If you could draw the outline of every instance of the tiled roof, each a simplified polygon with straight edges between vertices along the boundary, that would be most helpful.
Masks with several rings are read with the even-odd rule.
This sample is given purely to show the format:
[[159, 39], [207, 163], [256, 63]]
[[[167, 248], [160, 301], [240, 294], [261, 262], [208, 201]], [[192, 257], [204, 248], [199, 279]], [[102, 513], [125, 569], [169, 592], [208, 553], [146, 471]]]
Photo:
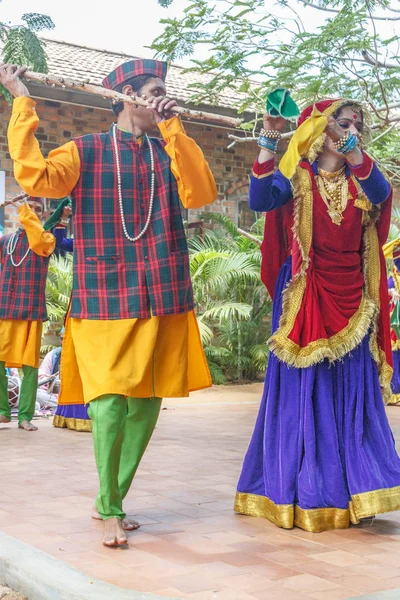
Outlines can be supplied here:
[[[49, 72], [59, 76], [64, 76], [71, 79], [84, 80], [90, 79], [90, 83], [100, 85], [105, 76], [122, 63], [136, 57], [116, 52], [91, 48], [45, 38], [46, 51], [48, 59]], [[194, 91], [188, 88], [189, 84], [200, 81], [205, 82], [210, 80], [211, 76], [197, 73], [185, 73], [183, 68], [172, 65], [169, 69], [166, 82], [170, 95], [182, 102], [187, 102]], [[221, 93], [215, 103], [201, 102], [205, 106], [221, 107], [233, 109], [237, 106], [241, 98], [240, 94], [228, 89], [226, 93]]]

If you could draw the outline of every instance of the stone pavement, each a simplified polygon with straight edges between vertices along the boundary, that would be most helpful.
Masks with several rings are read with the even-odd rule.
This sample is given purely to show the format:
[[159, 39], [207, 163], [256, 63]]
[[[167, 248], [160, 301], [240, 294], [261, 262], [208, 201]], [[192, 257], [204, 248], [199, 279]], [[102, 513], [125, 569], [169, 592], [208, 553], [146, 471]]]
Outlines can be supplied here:
[[[98, 487], [90, 434], [54, 429], [50, 421], [40, 420], [38, 433], [28, 433], [17, 430], [16, 423], [0, 427], [1, 484], [0, 489], [0, 530], [34, 546], [96, 578], [130, 589], [179, 598], [199, 600], [336, 600], [361, 597], [369, 594], [378, 599], [381, 591], [392, 590], [386, 598], [400, 596], [400, 558], [400, 513], [379, 516], [370, 527], [314, 534], [295, 529], [288, 532], [277, 528], [265, 520], [236, 515], [232, 511], [236, 483], [257, 412], [262, 384], [220, 388], [192, 394], [191, 400], [167, 400], [151, 443], [127, 500], [125, 509], [142, 523], [141, 529], [129, 535], [129, 549], [107, 549], [101, 545], [101, 524], [90, 519], [89, 514]], [[390, 407], [388, 413], [396, 437], [400, 442], [400, 408]]]

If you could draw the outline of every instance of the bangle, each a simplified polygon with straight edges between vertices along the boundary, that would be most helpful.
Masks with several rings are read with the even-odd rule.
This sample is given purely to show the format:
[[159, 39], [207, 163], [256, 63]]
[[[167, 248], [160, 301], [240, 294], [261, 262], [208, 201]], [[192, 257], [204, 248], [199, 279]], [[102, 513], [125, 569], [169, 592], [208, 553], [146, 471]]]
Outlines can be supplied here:
[[349, 132], [348, 130], [342, 137], [333, 144], [336, 150], [340, 150], [343, 146], [344, 147], [348, 140], [351, 134], [350, 130]]
[[358, 139], [355, 135], [348, 131], [344, 137], [340, 140], [334, 144], [337, 151], [343, 154], [346, 154], [353, 150], [358, 144]]
[[260, 131], [260, 136], [272, 139], [277, 139], [277, 140], [281, 139], [282, 135], [282, 133], [278, 130], [265, 130], [263, 127]]
[[68, 225], [68, 219], [60, 219], [59, 224], [66, 226]]
[[276, 154], [278, 145], [279, 140], [277, 139], [271, 139], [260, 135], [257, 142], [259, 147], [266, 149]]

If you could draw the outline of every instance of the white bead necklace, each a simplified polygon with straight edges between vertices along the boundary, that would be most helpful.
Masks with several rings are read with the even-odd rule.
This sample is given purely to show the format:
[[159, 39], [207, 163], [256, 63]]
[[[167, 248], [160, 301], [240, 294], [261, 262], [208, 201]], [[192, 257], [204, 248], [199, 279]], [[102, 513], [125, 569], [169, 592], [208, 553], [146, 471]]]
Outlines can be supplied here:
[[117, 127], [114, 123], [113, 130], [113, 141], [115, 154], [117, 173], [118, 193], [120, 213], [123, 231], [125, 236], [129, 241], [134, 242], [138, 241], [146, 232], [149, 226], [152, 216], [154, 200], [155, 182], [154, 157], [153, 149], [147, 134], [144, 135], [148, 143], [150, 152], [150, 156], [151, 178], [150, 189], [149, 210], [146, 222], [141, 232], [136, 237], [132, 237], [128, 234], [126, 226], [123, 204], [122, 188], [121, 175], [120, 162], [117, 143], [116, 132]]
[[25, 254], [18, 263], [14, 262], [13, 254], [16, 248], [18, 241], [19, 231], [21, 230], [17, 229], [11, 236], [8, 241], [7, 243], [6, 250], [7, 254], [10, 258], [11, 262], [12, 263], [14, 267], [19, 267], [24, 261], [28, 255], [30, 251], [30, 250], [29, 246]]

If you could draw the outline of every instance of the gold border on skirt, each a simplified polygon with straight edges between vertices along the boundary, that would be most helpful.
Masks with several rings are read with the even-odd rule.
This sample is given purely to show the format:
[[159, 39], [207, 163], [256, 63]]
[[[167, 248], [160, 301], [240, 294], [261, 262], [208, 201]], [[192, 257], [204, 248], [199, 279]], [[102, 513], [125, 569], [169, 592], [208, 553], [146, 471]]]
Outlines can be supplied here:
[[276, 504], [266, 496], [237, 492], [234, 507], [235, 512], [251, 516], [266, 518], [279, 527], [290, 529], [296, 526], [306, 531], [317, 533], [327, 530], [348, 528], [350, 524], [358, 524], [361, 519], [400, 509], [400, 485], [392, 488], [380, 489], [353, 495], [347, 509], [331, 507], [327, 508], [303, 509], [297, 505], [285, 504]]
[[60, 415], [55, 415], [53, 419], [53, 426], [60, 428], [66, 428], [82, 432], [92, 432], [92, 424], [91, 420], [85, 419], [67, 418]]

